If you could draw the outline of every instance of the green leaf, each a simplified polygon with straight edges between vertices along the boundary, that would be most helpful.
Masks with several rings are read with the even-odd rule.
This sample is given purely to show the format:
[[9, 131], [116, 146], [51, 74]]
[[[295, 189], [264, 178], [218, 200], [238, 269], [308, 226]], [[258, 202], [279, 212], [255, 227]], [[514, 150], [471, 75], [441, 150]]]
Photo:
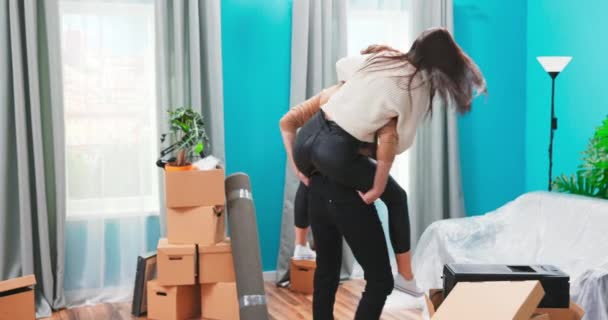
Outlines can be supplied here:
[[196, 154], [200, 154], [200, 152], [202, 152], [204, 147], [202, 142], [197, 142], [199, 143], [195, 146], [194, 151]]

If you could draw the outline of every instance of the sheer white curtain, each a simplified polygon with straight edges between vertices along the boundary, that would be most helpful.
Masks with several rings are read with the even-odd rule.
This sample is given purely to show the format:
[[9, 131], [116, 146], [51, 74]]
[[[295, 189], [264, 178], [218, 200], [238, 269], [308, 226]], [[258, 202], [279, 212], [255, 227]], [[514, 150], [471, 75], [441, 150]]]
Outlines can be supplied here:
[[[411, 9], [409, 0], [350, 0], [348, 11], [348, 55], [357, 55], [363, 49], [372, 44], [385, 44], [407, 53], [414, 38], [410, 21]], [[391, 173], [401, 186], [407, 190], [409, 181], [408, 176], [408, 151], [397, 157], [394, 163], [393, 168]]]
[[66, 151], [67, 199], [65, 291], [68, 306], [108, 301], [127, 301], [132, 293], [137, 256], [154, 248], [159, 235], [159, 215], [158, 170], [154, 164], [158, 152], [157, 115], [155, 77], [155, 65], [154, 0], [128, 0], [124, 1], [100, 0], [83, 1], [61, 0], [59, 4], [61, 35]]
[[[357, 55], [363, 49], [372, 44], [385, 44], [405, 52], [409, 49], [414, 37], [412, 33], [410, 0], [349, 0], [348, 16], [348, 55]], [[409, 151], [397, 156], [393, 164], [391, 175], [406, 191], [410, 190], [409, 181]], [[388, 221], [387, 212], [384, 205], [379, 202], [377, 204], [378, 210], [389, 246]], [[389, 250], [391, 260], [394, 266], [394, 251]], [[360, 270], [357, 266], [357, 276]]]

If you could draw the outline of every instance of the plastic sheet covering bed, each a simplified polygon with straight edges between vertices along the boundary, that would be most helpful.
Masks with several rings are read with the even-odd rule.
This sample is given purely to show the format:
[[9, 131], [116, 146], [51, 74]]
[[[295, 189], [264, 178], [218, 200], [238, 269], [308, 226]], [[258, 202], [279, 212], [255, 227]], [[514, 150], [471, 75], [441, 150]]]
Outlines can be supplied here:
[[608, 320], [608, 201], [578, 196], [545, 192], [533, 192], [524, 195], [492, 212], [482, 216], [438, 221], [429, 226], [420, 239], [413, 258], [413, 268], [418, 282], [425, 290], [442, 287], [441, 277], [443, 265], [449, 263], [547, 264], [555, 265], [571, 276], [571, 298], [585, 309], [585, 320]]

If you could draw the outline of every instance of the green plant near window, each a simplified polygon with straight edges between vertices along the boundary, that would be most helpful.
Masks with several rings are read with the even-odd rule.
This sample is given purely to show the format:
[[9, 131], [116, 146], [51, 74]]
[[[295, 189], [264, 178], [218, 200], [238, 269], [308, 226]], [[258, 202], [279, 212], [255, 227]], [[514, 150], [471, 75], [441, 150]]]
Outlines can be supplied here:
[[206, 133], [204, 120], [202, 115], [191, 108], [176, 108], [178, 109], [168, 111], [169, 118], [170, 132], [161, 135], [161, 142], [165, 141], [168, 135], [171, 137], [172, 144], [161, 151], [161, 157], [175, 152], [176, 160], [172, 165], [179, 166], [184, 166], [193, 161], [200, 153], [204, 151], [205, 147], [208, 143], [209, 139]]
[[599, 198], [608, 199], [608, 116], [601, 126], [597, 128], [594, 135], [590, 140], [587, 149], [582, 152], [583, 156], [583, 163], [578, 167], [579, 169], [575, 174], [570, 176], [564, 175], [556, 178], [553, 184], [553, 188], [558, 191], [582, 195]]

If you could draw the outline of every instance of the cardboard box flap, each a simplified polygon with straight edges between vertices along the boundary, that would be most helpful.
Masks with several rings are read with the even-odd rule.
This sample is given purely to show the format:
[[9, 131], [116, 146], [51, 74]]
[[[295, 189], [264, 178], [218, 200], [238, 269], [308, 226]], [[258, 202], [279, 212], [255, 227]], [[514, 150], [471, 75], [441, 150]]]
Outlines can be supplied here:
[[20, 277], [7, 280], [3, 281], [0, 282], [0, 292], [4, 292], [21, 288], [34, 286], [36, 283], [35, 276], [33, 275], [28, 275], [26, 276]]
[[219, 243], [209, 246], [199, 246], [199, 253], [226, 253], [231, 252], [231, 245], [230, 238], [228, 238]]
[[570, 300], [569, 308], [539, 308], [535, 311], [538, 313], [546, 313], [549, 317], [549, 319], [554, 320], [578, 320], [582, 319], [585, 313], [583, 309], [578, 305]]
[[544, 291], [539, 281], [515, 281], [513, 282], [506, 281], [502, 282], [459, 282], [447, 297], [435, 314], [433, 318], [438, 320], [445, 319], [458, 319], [479, 320], [492, 319], [499, 320], [503, 319], [524, 320], [529, 320], [535, 312], [537, 307], [544, 295]]
[[195, 251], [195, 244], [169, 244], [167, 238], [160, 238], [158, 244], [157, 251], [161, 252], [169, 256], [176, 255], [194, 255]]
[[425, 303], [427, 311], [428, 311], [428, 315], [431, 317], [434, 315], [435, 311], [435, 307], [427, 294], [424, 294], [425, 299]]

